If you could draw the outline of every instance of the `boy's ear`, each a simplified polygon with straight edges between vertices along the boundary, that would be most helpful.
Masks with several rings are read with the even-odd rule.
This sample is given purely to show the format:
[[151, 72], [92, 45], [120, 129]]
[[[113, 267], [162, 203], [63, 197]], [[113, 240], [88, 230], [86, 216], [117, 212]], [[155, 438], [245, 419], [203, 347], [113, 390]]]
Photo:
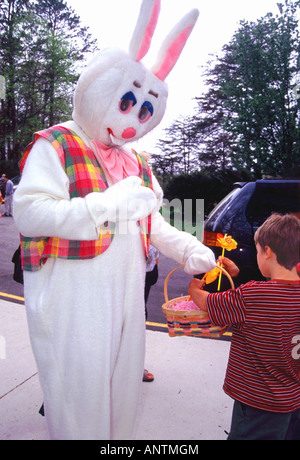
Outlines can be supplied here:
[[274, 254], [274, 253], [271, 248], [267, 245], [266, 245], [264, 249], [265, 255], [266, 260], [270, 259]]

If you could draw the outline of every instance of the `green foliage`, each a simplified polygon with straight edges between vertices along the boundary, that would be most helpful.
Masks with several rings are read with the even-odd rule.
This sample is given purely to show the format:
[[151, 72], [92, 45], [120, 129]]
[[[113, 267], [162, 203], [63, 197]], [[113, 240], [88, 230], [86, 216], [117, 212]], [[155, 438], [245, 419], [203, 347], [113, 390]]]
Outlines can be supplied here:
[[219, 85], [225, 97], [225, 106], [230, 113], [225, 117], [224, 124], [226, 131], [232, 133], [234, 138], [231, 158], [235, 167], [246, 167], [252, 170], [257, 178], [265, 174], [282, 174], [287, 168], [300, 163], [300, 108], [299, 101], [294, 98], [292, 90], [300, 70], [299, 64], [300, 52], [298, 22], [295, 17], [296, 5], [286, 2], [285, 8], [281, 7], [282, 14], [275, 18], [270, 14], [255, 23], [242, 22], [240, 28], [228, 46], [224, 47], [225, 54], [222, 63], [221, 79]]
[[197, 149], [196, 134], [196, 130], [193, 121], [190, 117], [181, 117], [173, 122], [171, 126], [165, 130], [166, 135], [165, 139], [160, 139], [157, 145], [164, 153], [163, 155], [163, 159], [156, 157], [155, 167], [157, 172], [173, 175], [175, 171], [177, 172], [188, 173], [193, 169], [194, 163], [193, 151]]
[[17, 162], [10, 161], [0, 160], [0, 177], [5, 173], [8, 178], [13, 178], [20, 175], [20, 172], [19, 167]]
[[[249, 170], [252, 177], [257, 179], [266, 175], [279, 176], [286, 175], [300, 164], [300, 98], [295, 96], [294, 88], [300, 84], [300, 54], [299, 25], [300, 1], [285, 0], [284, 4], [278, 4], [278, 15], [274, 16], [270, 13], [255, 22], [243, 21], [229, 43], [223, 47], [222, 55], [214, 58], [206, 70], [206, 81], [208, 89], [204, 95], [196, 98], [198, 105], [198, 111], [179, 125], [176, 121], [166, 132], [166, 138], [161, 140], [158, 145], [165, 153], [156, 168], [161, 175], [167, 173], [171, 175], [212, 167], [218, 171], [226, 171], [229, 167], [239, 171]], [[183, 133], [189, 133], [188, 156], [184, 145]], [[189, 168], [182, 169], [184, 163], [183, 152], [188, 160]]]
[[204, 208], [206, 216], [211, 211], [214, 206], [218, 202], [231, 191], [235, 182], [246, 182], [252, 179], [247, 170], [239, 172], [230, 169], [223, 171], [215, 171], [207, 169], [203, 169], [202, 171], [196, 171], [190, 174], [183, 174], [175, 176], [169, 181], [164, 190], [164, 197], [170, 201], [176, 198], [180, 200], [183, 203], [185, 199], [204, 199]]
[[6, 83], [6, 90], [5, 99], [0, 100], [0, 159], [16, 163], [20, 157], [26, 145], [31, 141], [33, 132], [54, 124], [68, 120], [71, 116], [72, 106], [72, 92], [79, 75], [80, 64], [85, 58], [85, 53], [95, 51], [96, 47], [95, 41], [91, 39], [86, 28], [81, 27], [79, 18], [69, 6], [62, 0], [41, 0], [37, 2], [31, 2], [27, 0], [1, 0], [0, 7], [0, 75], [4, 76]]

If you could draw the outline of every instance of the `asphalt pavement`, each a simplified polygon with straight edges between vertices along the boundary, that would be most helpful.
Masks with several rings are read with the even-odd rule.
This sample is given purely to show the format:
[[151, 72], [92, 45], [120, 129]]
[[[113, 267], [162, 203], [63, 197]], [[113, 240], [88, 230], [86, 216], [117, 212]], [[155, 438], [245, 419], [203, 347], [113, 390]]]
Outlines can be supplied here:
[[4, 207], [3, 203], [0, 207], [0, 259], [1, 262], [0, 267], [0, 292], [11, 294], [18, 296], [23, 296], [23, 286], [17, 283], [12, 279], [13, 269], [13, 264], [11, 260], [15, 251], [18, 247], [19, 243], [19, 234], [12, 217], [4, 217]]
[[[161, 256], [159, 263], [159, 280], [151, 290], [148, 302], [148, 318], [146, 336], [146, 350], [145, 367], [154, 374], [155, 380], [150, 383], [143, 383], [134, 439], [139, 440], [225, 440], [230, 427], [231, 414], [233, 402], [222, 390], [230, 345], [229, 341], [217, 339], [188, 337], [169, 337], [165, 324], [165, 318], [160, 307], [164, 303], [163, 286], [166, 275], [178, 264]], [[27, 328], [25, 308], [22, 301], [23, 287], [12, 280], [13, 267], [11, 258], [18, 245], [18, 233], [12, 218], [0, 216], [0, 255], [1, 259], [0, 274], [0, 440], [49, 440], [45, 419], [38, 412], [43, 399], [35, 363], [30, 344]], [[178, 269], [170, 279], [169, 286], [169, 298], [185, 295], [190, 277]], [[3, 214], [3, 206], [0, 206], [0, 213]]]

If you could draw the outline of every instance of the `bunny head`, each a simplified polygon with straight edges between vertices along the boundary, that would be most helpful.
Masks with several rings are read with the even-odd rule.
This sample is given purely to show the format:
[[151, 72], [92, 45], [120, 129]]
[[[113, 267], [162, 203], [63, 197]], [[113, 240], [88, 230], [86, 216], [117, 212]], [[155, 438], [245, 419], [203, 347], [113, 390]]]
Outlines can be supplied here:
[[159, 53], [157, 61], [153, 68], [149, 70], [143, 65], [141, 61], [150, 48], [151, 40], [157, 24], [160, 8], [160, 0], [143, 0], [138, 20], [129, 47], [129, 53], [115, 48], [108, 48], [98, 53], [91, 61], [78, 80], [74, 95], [74, 102], [73, 119], [85, 132], [90, 138], [109, 146], [121, 146], [128, 142], [132, 142], [138, 140], [159, 124], [165, 112], [168, 93], [168, 88], [165, 79], [175, 65], [196, 22], [199, 14], [197, 10], [193, 10], [189, 13], [174, 27], [165, 40]]

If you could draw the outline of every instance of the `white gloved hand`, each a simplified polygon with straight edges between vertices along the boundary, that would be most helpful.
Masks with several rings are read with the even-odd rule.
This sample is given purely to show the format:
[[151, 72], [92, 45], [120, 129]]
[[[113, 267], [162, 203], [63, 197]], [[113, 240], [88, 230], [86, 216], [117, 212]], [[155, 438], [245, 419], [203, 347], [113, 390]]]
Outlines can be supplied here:
[[140, 178], [135, 176], [131, 176], [108, 188], [105, 192], [101, 193], [94, 192], [88, 195], [86, 199], [89, 210], [94, 219], [97, 227], [107, 221], [114, 222], [137, 221], [146, 217], [151, 214], [157, 203], [157, 199], [153, 191], [149, 188], [141, 185], [142, 182]]
[[209, 271], [216, 267], [216, 263], [215, 256], [212, 250], [207, 247], [198, 241], [192, 240], [188, 246], [185, 251], [185, 257], [187, 257], [184, 269], [185, 272], [191, 275], [194, 275], [208, 272]]

